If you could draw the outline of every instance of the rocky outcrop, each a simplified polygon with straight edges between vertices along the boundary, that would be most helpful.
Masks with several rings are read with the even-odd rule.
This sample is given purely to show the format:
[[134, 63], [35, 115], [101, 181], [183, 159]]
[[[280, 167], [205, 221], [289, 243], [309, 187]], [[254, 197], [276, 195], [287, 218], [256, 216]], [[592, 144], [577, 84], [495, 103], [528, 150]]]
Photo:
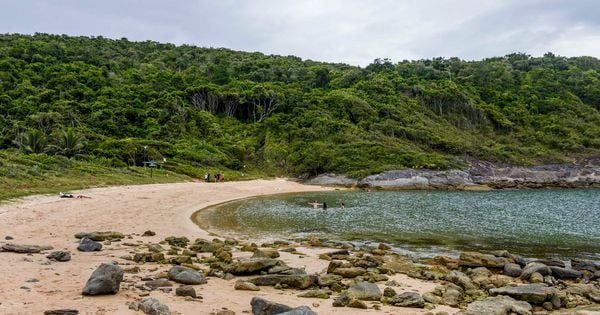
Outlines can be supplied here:
[[467, 161], [468, 167], [464, 170], [450, 170], [442, 171], [421, 169], [391, 170], [379, 174], [371, 175], [359, 180], [352, 179], [341, 175], [331, 174], [323, 174], [305, 181], [306, 184], [375, 187], [386, 189], [447, 189], [470, 190], [488, 190], [494, 188], [512, 188], [567, 187], [600, 187], [600, 158], [581, 160], [574, 164], [557, 164], [534, 166], [522, 166], [496, 163], [474, 160]]
[[330, 173], [322, 174], [307, 180], [305, 183], [313, 185], [322, 185], [343, 186], [355, 186], [358, 184], [358, 180], [347, 177], [342, 175], [338, 175]]

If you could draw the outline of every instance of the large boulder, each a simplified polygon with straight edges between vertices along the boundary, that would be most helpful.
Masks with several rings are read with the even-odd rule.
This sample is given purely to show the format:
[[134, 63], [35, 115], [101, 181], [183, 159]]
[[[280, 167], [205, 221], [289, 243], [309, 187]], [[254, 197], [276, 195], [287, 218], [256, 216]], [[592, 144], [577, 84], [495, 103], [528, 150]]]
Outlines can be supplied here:
[[149, 298], [149, 297], [141, 300], [138, 305], [139, 310], [140, 310], [146, 314], [151, 315], [169, 315], [171, 314], [169, 309], [167, 305], [163, 304], [158, 300], [154, 298]]
[[168, 272], [168, 276], [170, 280], [180, 283], [189, 285], [206, 284], [207, 281], [203, 274], [193, 269], [187, 267], [181, 266], [173, 266]]
[[519, 301], [507, 296], [488, 297], [484, 300], [476, 301], [468, 305], [464, 315], [507, 315], [511, 314], [530, 315], [533, 307], [528, 303], [524, 301]]
[[503, 257], [497, 257], [493, 255], [485, 254], [477, 252], [462, 252], [459, 258], [459, 265], [466, 267], [476, 267], [499, 268], [503, 268], [505, 264], [513, 262], [507, 258]]
[[91, 239], [86, 237], [83, 237], [80, 242], [77, 248], [80, 251], [85, 252], [100, 251], [102, 248], [102, 244]]
[[235, 275], [240, 275], [257, 273], [263, 270], [265, 270], [276, 265], [286, 265], [281, 261], [276, 259], [270, 258], [245, 258], [233, 263], [226, 268], [225, 272], [231, 273]]
[[535, 304], [541, 304], [546, 301], [551, 299], [555, 295], [557, 294], [557, 290], [555, 288], [549, 287], [545, 284], [539, 283], [529, 284], [513, 287], [505, 287], [490, 289], [489, 292], [492, 295], [504, 295], [512, 297], [516, 299], [528, 302]]
[[82, 292], [83, 295], [92, 295], [115, 294], [119, 291], [121, 281], [123, 280], [124, 272], [120, 266], [109, 264], [101, 264], [91, 275], [86, 284]]
[[580, 271], [571, 269], [552, 266], [550, 268], [553, 276], [558, 279], [573, 279], [582, 278], [584, 274]]
[[252, 311], [252, 315], [305, 315], [318, 315], [306, 306], [302, 306], [297, 308], [293, 308], [289, 306], [283, 304], [272, 302], [262, 298], [258, 297], [253, 297], [251, 301]]
[[382, 292], [376, 284], [364, 281], [351, 285], [348, 289], [348, 295], [361, 301], [362, 300], [379, 301], [382, 295]]
[[284, 285], [291, 288], [304, 289], [308, 288], [318, 283], [318, 276], [314, 275], [266, 275], [246, 280], [258, 286], [265, 286]]
[[425, 306], [425, 302], [423, 298], [420, 294], [413, 292], [405, 292], [395, 296], [389, 300], [389, 304], [395, 306], [403, 307], [422, 308]]

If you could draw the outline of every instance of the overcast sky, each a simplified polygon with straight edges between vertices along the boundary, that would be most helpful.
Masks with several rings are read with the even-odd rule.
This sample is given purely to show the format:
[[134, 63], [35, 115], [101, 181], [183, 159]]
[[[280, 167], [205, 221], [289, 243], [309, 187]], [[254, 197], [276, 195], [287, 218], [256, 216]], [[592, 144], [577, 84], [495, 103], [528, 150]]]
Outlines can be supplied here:
[[577, 56], [584, 55], [600, 57], [600, 0], [395, 0], [170, 0], [39, 0], [0, 0], [0, 33], [21, 33], [32, 34], [36, 32], [76, 35], [100, 35], [112, 38], [126, 37], [131, 40], [150, 40], [208, 47], [222, 47], [247, 51], [258, 51], [269, 54], [295, 55], [305, 59], [346, 63], [365, 66], [376, 58], [390, 58], [395, 61], [437, 57], [459, 57], [465, 59], [478, 59], [518, 52], [541, 55], [549, 51], [565, 56]]

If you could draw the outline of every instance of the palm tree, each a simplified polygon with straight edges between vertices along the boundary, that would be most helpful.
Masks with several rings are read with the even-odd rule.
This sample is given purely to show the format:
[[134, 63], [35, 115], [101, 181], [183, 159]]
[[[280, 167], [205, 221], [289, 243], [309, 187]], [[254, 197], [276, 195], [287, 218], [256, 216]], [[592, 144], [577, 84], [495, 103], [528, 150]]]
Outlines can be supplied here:
[[35, 129], [29, 129], [25, 134], [20, 137], [18, 144], [23, 151], [27, 154], [32, 153], [42, 153], [46, 150], [47, 146], [47, 141], [45, 136], [41, 130]]
[[57, 145], [52, 146], [59, 154], [70, 158], [82, 152], [84, 148], [83, 139], [80, 134], [76, 133], [73, 128], [68, 128], [62, 131], [61, 132], [58, 137]]

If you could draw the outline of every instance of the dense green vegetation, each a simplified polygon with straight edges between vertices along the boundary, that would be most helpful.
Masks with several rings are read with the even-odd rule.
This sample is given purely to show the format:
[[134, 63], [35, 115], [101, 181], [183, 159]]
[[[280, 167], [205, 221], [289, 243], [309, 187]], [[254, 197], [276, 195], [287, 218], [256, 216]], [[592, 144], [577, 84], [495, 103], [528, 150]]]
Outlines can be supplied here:
[[460, 167], [465, 157], [522, 164], [568, 161], [577, 157], [596, 155], [600, 152], [600, 60], [590, 57], [563, 58], [549, 53], [540, 58], [517, 54], [477, 61], [465, 61], [455, 58], [398, 62], [376, 60], [365, 68], [301, 60], [297, 58], [161, 43], [38, 34], [32, 35], [0, 35], [0, 149], [4, 151], [4, 168], [9, 155], [15, 165], [34, 156], [45, 164], [75, 166], [100, 164], [108, 170], [133, 170], [145, 160], [166, 158], [165, 168], [173, 172], [197, 177], [207, 171], [223, 168], [234, 172], [260, 172], [264, 174], [314, 174], [331, 171], [360, 176], [389, 169]]

